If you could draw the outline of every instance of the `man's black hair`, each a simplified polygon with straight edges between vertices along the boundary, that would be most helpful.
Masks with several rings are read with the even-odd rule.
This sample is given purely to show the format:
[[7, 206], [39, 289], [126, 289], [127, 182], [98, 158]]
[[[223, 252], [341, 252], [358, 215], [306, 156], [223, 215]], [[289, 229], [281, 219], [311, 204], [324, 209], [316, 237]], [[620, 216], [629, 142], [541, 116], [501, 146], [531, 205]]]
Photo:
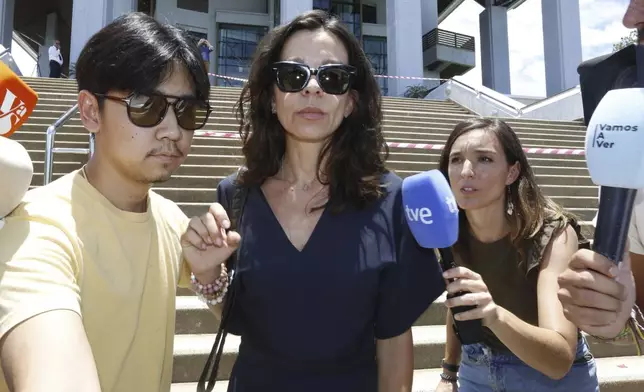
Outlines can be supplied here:
[[84, 47], [76, 64], [76, 75], [79, 91], [84, 90], [99, 94], [104, 94], [111, 90], [147, 94], [151, 93], [168, 78], [176, 65], [184, 66], [190, 76], [197, 98], [206, 101], [209, 95], [210, 83], [199, 50], [191, 38], [183, 31], [173, 26], [161, 23], [155, 19], [143, 13], [133, 12], [119, 17], [91, 37]]

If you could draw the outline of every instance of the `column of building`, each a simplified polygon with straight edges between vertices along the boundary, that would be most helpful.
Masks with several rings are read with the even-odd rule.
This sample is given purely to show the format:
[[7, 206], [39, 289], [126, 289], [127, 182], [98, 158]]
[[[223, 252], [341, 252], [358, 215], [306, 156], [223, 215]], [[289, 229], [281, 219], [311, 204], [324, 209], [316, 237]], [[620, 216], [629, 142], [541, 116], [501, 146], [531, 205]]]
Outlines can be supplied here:
[[498, 6], [487, 5], [481, 13], [479, 17], [480, 27], [480, 36], [482, 80], [483, 85], [498, 92], [509, 95], [511, 90], [510, 75], [508, 33], [507, 8]]
[[579, 76], [576, 69], [582, 60], [582, 56], [579, 1], [566, 0], [542, 0], [542, 17], [544, 48], [544, 56], [546, 79], [546, 88], [547, 96], [551, 96], [576, 86], [579, 84]]
[[[419, 77], [423, 76], [423, 59], [422, 36], [423, 32], [421, 0], [386, 0], [387, 26], [387, 67], [389, 75]], [[418, 82], [402, 79], [391, 79], [389, 85], [389, 95], [396, 96], [403, 95], [408, 86], [415, 84]]]
[[[436, 1], [422, 1], [422, 10], [421, 15], [423, 36], [438, 28], [438, 7]], [[439, 85], [440, 71], [429, 71], [424, 67], [425, 63], [423, 58], [423, 77], [436, 79], [434, 80], [426, 80], [421, 83], [421, 81], [414, 84], [422, 84], [429, 88], [433, 88]], [[423, 53], [424, 55], [424, 48]]]
[[15, 1], [17, 0], [0, 0], [0, 44], [7, 49], [11, 50], [12, 36], [14, 23], [13, 22], [14, 17]]
[[121, 15], [136, 10], [136, 0], [73, 0], [72, 17], [71, 39], [69, 59], [72, 69], [88, 39], [115, 18]]

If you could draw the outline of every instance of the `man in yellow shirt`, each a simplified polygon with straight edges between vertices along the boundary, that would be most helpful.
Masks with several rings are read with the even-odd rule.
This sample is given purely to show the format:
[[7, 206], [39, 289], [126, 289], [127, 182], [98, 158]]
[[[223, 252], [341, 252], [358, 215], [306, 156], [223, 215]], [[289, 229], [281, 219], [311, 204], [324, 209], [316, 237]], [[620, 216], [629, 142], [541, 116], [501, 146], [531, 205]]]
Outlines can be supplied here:
[[85, 127], [97, 136], [95, 153], [84, 168], [27, 193], [19, 207], [5, 219], [5, 225], [0, 234], [0, 353], [5, 381], [0, 380], [0, 391], [95, 392], [149, 392], [170, 391], [172, 370], [176, 286], [190, 286], [190, 270], [198, 282], [210, 283], [221, 269], [193, 249], [182, 251], [181, 237], [187, 229], [188, 219], [175, 204], [150, 190], [151, 184], [168, 180], [189, 153], [194, 131], [204, 125], [211, 111], [207, 103], [210, 85], [198, 50], [181, 31], [142, 14], [133, 13], [120, 17], [90, 39], [83, 50], [76, 65], [80, 117]]

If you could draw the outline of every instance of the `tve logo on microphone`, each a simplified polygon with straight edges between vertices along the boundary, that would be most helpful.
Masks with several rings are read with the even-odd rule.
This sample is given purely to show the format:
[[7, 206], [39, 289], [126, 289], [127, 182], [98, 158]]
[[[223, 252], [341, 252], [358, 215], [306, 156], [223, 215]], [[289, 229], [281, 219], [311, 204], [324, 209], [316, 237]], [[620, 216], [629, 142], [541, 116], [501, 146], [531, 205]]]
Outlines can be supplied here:
[[[409, 205], [405, 205], [405, 212], [407, 216], [408, 221], [420, 222], [424, 224], [433, 224], [432, 216], [432, 212], [430, 208], [424, 207], [410, 208]], [[458, 215], [458, 207], [455, 198], [452, 196], [448, 196], [444, 198], [445, 204], [449, 213]]]

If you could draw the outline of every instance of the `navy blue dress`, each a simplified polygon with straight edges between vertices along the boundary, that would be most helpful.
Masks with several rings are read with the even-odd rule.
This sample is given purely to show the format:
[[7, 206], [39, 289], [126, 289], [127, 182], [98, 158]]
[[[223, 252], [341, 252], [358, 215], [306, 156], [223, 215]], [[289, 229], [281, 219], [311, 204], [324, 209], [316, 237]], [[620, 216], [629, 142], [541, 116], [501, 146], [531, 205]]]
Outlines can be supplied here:
[[[381, 180], [387, 187], [386, 196], [364, 210], [346, 209], [341, 214], [334, 214], [328, 209], [324, 210], [306, 246], [300, 251], [292, 245], [278, 222], [261, 190], [256, 188], [250, 190], [241, 224], [242, 241], [239, 266], [239, 289], [229, 323], [229, 332], [241, 336], [240, 351], [230, 379], [228, 392], [264, 392], [269, 391], [292, 392], [377, 392], [376, 339], [392, 338], [405, 332], [445, 289], [440, 267], [432, 250], [418, 247], [404, 219], [401, 192], [402, 179], [390, 172]], [[234, 189], [232, 176], [219, 183], [217, 190], [218, 201], [228, 210]]]

